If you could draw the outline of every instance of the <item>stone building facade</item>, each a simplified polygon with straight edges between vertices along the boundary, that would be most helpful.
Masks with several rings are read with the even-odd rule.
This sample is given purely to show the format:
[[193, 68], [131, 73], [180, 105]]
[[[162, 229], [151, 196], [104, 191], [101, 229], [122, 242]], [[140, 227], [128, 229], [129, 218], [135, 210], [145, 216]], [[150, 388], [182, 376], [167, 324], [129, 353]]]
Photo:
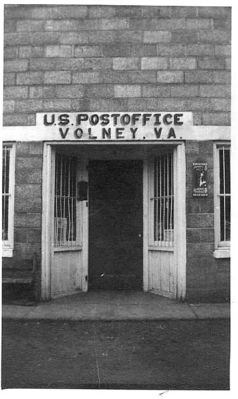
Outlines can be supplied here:
[[[45, 135], [37, 122], [37, 114], [58, 115], [91, 114], [146, 114], [164, 113], [169, 115], [190, 113], [194, 122], [186, 127], [186, 135], [172, 137], [174, 150], [182, 143], [185, 155], [175, 155], [174, 165], [182, 166], [177, 179], [182, 179], [181, 193], [177, 187], [175, 195], [182, 197], [173, 203], [167, 191], [168, 204], [157, 198], [158, 212], [166, 213], [165, 218], [174, 218], [177, 205], [177, 227], [182, 241], [183, 253], [179, 253], [180, 244], [177, 240], [178, 254], [165, 279], [174, 273], [174, 289], [161, 286], [162, 271], [160, 264], [163, 260], [157, 257], [152, 267], [145, 254], [151, 244], [145, 244], [147, 237], [145, 223], [156, 223], [159, 230], [163, 230], [163, 238], [157, 237], [157, 241], [170, 242], [166, 235], [174, 229], [175, 222], [167, 226], [161, 216], [145, 214], [145, 209], [152, 201], [143, 199], [144, 230], [138, 233], [143, 235], [144, 249], [140, 256], [143, 263], [141, 271], [142, 289], [154, 291], [160, 294], [193, 301], [225, 300], [229, 298], [230, 255], [229, 251], [230, 231], [230, 211], [229, 164], [231, 29], [231, 9], [227, 7], [185, 7], [54, 5], [5, 5], [4, 60], [4, 98], [3, 131], [6, 163], [12, 156], [14, 160], [10, 174], [12, 189], [6, 208], [5, 235], [3, 251], [3, 270], [11, 270], [18, 276], [23, 269], [31, 269], [33, 256], [37, 255], [36, 290], [40, 298], [45, 299], [73, 292], [78, 289], [84, 290], [90, 289], [90, 252], [95, 250], [91, 242], [90, 201], [89, 211], [81, 210], [83, 217], [89, 217], [89, 239], [84, 235], [82, 246], [87, 245], [87, 254], [79, 261], [74, 253], [69, 263], [74, 263], [74, 271], [64, 274], [63, 268], [64, 260], [58, 259], [53, 267], [46, 252], [52, 251], [54, 237], [49, 247], [45, 240], [46, 232], [52, 228], [46, 224], [45, 211], [52, 217], [48, 204], [44, 205], [47, 195], [46, 186], [54, 183], [45, 181], [47, 174], [54, 175], [56, 169], [55, 158], [59, 152], [68, 157], [70, 140]], [[88, 159], [126, 160], [139, 159], [144, 162], [145, 143], [139, 142], [136, 149], [130, 141], [123, 145], [113, 140], [114, 149], [120, 152], [113, 155], [108, 144], [90, 146], [89, 142], [79, 143], [73, 140], [73, 154], [77, 157], [76, 151], [88, 153]], [[146, 162], [155, 157], [158, 148], [159, 163], [170, 150], [170, 141], [166, 138], [158, 142], [150, 141]], [[197, 195], [194, 190], [196, 175], [196, 164], [200, 164], [202, 173], [206, 172], [206, 190]], [[57, 154], [46, 160], [46, 143]], [[82, 266], [84, 275], [77, 277], [77, 262], [88, 265]], [[61, 261], [60, 274], [55, 275], [52, 271]], [[59, 223], [68, 223], [67, 211]], [[144, 178], [142, 186], [153, 184]], [[62, 280], [68, 280], [68, 286], [64, 289]], [[183, 213], [180, 203], [184, 204], [184, 219], [180, 217]], [[155, 277], [156, 269], [160, 269], [160, 276]], [[87, 284], [77, 283], [83, 277]], [[92, 166], [89, 177], [96, 173]], [[103, 289], [114, 286], [111, 281]], [[131, 278], [124, 272], [127, 282]], [[174, 206], [175, 211], [165, 211]], [[125, 262], [132, 262], [129, 255]], [[166, 184], [172, 184], [166, 176]], [[114, 279], [120, 278], [115, 271]], [[54, 295], [54, 284], [58, 285]], [[155, 173], [153, 165], [150, 174]]]

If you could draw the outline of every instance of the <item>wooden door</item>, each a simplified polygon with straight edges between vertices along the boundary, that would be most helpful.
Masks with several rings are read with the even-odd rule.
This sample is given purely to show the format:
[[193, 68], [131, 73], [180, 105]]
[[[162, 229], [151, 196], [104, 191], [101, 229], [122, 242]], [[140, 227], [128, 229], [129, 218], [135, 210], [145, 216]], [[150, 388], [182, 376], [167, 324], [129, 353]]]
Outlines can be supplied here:
[[142, 194], [142, 161], [122, 160], [124, 161], [103, 161], [91, 161], [89, 164], [89, 289], [142, 289], [143, 273], [143, 217]]
[[177, 291], [177, 266], [175, 257], [176, 223], [175, 211], [177, 212], [176, 204], [175, 189], [176, 172], [174, 150], [162, 150], [158, 151], [158, 155], [154, 156], [148, 163], [148, 190], [146, 194], [149, 211], [148, 214], [148, 220], [146, 221], [148, 228], [148, 258], [147, 262], [148, 266], [148, 274], [147, 289], [164, 296], [175, 298]]
[[87, 169], [85, 160], [83, 158], [69, 155], [66, 153], [56, 152], [53, 157], [54, 171], [54, 184], [52, 188], [53, 194], [52, 208], [53, 218], [52, 228], [53, 234], [53, 249], [51, 261], [51, 297], [55, 297], [69, 294], [77, 292], [78, 290], [87, 291], [88, 271], [88, 208], [87, 197], [80, 198], [78, 191], [78, 186], [80, 182], [87, 182]]

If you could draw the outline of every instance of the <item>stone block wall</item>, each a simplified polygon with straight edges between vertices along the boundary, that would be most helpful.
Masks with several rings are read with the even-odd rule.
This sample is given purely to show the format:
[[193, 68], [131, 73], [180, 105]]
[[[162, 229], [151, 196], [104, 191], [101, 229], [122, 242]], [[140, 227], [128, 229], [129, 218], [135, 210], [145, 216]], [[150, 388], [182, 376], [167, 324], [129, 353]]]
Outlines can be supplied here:
[[41, 229], [42, 207], [42, 181], [43, 143], [30, 143], [32, 142], [23, 143], [17, 142], [16, 147], [15, 184], [14, 219], [14, 250], [12, 258], [3, 258], [3, 267], [18, 269], [32, 269], [32, 263], [33, 255], [36, 254], [40, 265], [41, 253]]
[[[214, 178], [213, 155], [213, 141], [195, 142], [186, 142], [186, 208], [187, 228], [186, 232], [187, 238], [187, 265], [186, 269], [187, 287], [187, 298], [190, 302], [191, 300], [200, 301], [224, 301], [229, 299], [230, 285], [229, 287], [230, 271], [230, 259], [215, 259], [213, 253], [215, 249], [214, 240], [214, 233], [215, 229], [214, 222]], [[207, 162], [208, 166], [207, 177], [208, 196], [201, 198], [192, 197], [193, 183], [193, 162], [197, 161]]]
[[[5, 5], [4, 62], [4, 109], [3, 122], [5, 126], [35, 125], [37, 112], [66, 112], [163, 111], [193, 112], [195, 125], [230, 125], [230, 72], [231, 50], [231, 7], [104, 6], [70, 5]], [[187, 179], [187, 297], [192, 300], [209, 299], [216, 297], [220, 300], [229, 296], [229, 262], [225, 259], [216, 260], [213, 256], [214, 243], [213, 163], [212, 142], [187, 142], [186, 147]], [[18, 143], [16, 150], [16, 167], [14, 257], [3, 260], [4, 265], [10, 267], [29, 261], [35, 251], [40, 257], [41, 223], [42, 144]], [[209, 197], [202, 199], [192, 198], [192, 162], [200, 157], [208, 162]]]
[[35, 125], [35, 112], [120, 111], [192, 111], [194, 115], [194, 123], [198, 125], [230, 125], [230, 91], [231, 7], [170, 7], [122, 6], [50, 5], [5, 5], [4, 66], [4, 125]]

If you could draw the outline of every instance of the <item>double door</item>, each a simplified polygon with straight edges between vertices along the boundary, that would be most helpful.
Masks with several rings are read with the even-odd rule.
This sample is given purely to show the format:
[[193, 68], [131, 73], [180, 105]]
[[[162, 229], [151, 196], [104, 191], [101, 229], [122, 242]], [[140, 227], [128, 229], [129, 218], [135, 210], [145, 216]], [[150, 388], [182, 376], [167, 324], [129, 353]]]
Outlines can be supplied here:
[[[52, 173], [46, 173], [44, 183], [43, 216], [42, 277], [43, 299], [82, 291], [95, 290], [138, 290], [151, 291], [166, 296], [183, 298], [185, 294], [186, 272], [185, 201], [184, 154], [181, 147], [159, 151], [148, 158], [115, 160], [90, 160], [90, 156], [84, 157], [77, 151], [73, 156], [48, 146], [49, 154], [45, 158], [45, 171], [50, 165]], [[83, 195], [79, 191], [83, 188]]]

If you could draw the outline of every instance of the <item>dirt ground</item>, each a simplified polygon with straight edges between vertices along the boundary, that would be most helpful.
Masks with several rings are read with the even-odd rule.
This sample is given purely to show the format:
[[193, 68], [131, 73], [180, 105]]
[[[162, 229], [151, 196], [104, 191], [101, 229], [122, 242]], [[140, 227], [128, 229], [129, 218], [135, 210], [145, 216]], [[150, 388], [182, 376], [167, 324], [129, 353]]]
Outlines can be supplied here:
[[186, 390], [193, 389], [214, 390], [229, 389], [229, 324], [227, 320], [218, 320], [160, 321], [110, 321], [106, 322], [84, 321], [22, 321], [4, 320], [2, 327], [2, 388], [88, 388], [105, 389], [109, 388], [118, 389], [155, 389]]

